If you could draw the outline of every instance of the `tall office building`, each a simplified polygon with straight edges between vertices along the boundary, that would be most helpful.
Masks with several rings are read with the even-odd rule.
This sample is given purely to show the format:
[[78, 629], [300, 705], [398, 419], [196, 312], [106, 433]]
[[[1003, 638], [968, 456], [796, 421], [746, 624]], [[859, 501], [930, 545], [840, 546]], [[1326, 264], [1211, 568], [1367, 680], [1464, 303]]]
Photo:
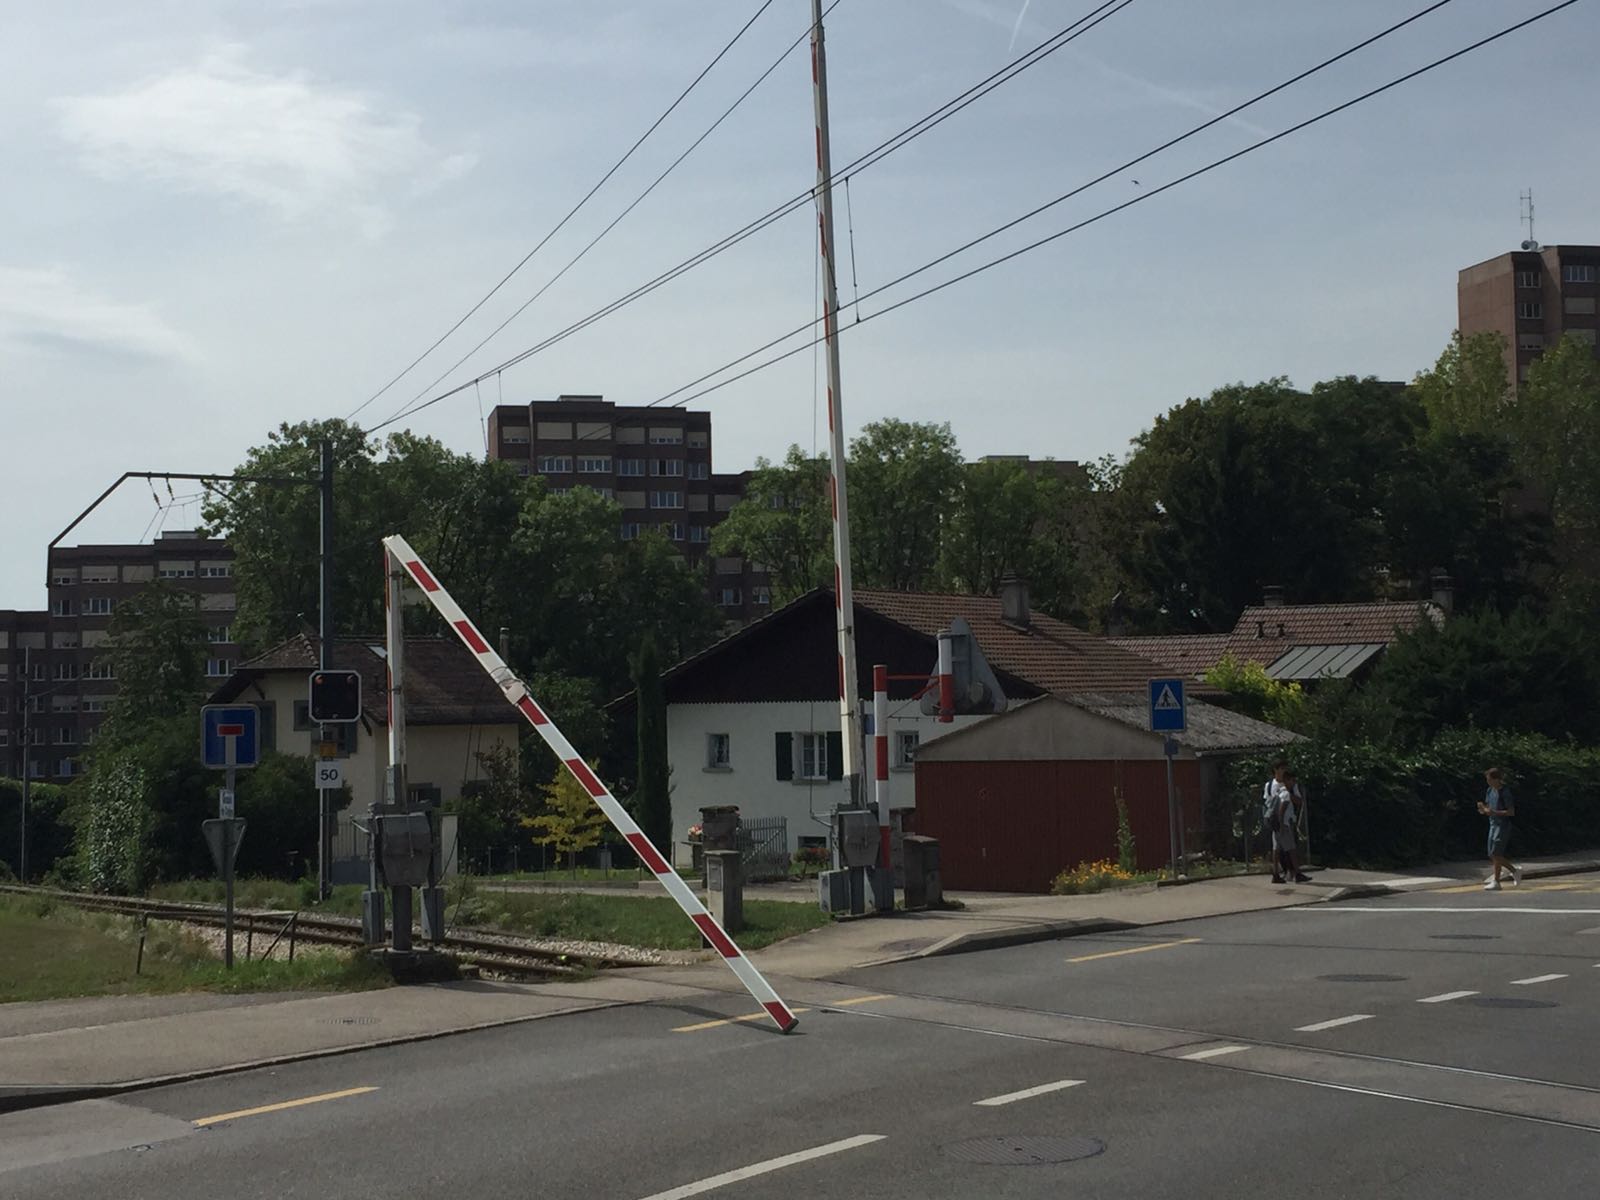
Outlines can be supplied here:
[[1463, 336], [1486, 332], [1501, 334], [1507, 347], [1510, 384], [1514, 392], [1526, 380], [1531, 366], [1541, 353], [1569, 334], [1577, 335], [1599, 354], [1597, 304], [1600, 300], [1600, 245], [1539, 246], [1529, 241], [1525, 249], [1509, 252], [1462, 270], [1458, 279], [1458, 325]]
[[711, 531], [743, 496], [747, 474], [712, 474], [711, 414], [668, 408], [618, 406], [594, 395], [563, 395], [556, 400], [495, 407], [489, 419], [488, 457], [513, 464], [520, 474], [543, 477], [551, 493], [589, 486], [621, 506], [619, 537], [628, 541], [653, 528], [674, 543], [691, 566], [706, 568], [711, 598], [731, 621], [745, 621], [769, 611], [770, 595], [764, 577], [741, 558], [708, 558]]
[[[49, 768], [45, 723], [40, 720], [50, 673], [47, 647], [49, 617], [46, 611], [0, 610], [0, 775], [20, 779], [26, 771], [36, 779], [48, 778]], [[34, 710], [25, 717], [24, 712], [30, 707]]]

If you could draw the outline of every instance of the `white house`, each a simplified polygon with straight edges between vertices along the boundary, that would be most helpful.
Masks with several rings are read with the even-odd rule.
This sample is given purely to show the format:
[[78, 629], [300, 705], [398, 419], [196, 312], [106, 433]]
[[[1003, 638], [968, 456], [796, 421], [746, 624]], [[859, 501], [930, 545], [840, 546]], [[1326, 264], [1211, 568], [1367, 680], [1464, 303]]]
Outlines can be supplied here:
[[[663, 673], [672, 782], [673, 837], [681, 858], [686, 834], [704, 806], [737, 805], [743, 818], [785, 817], [790, 851], [827, 842], [827, 814], [848, 799], [842, 778], [833, 593], [819, 588]], [[871, 673], [874, 663], [919, 680], [890, 683], [891, 808], [915, 809], [914, 755], [918, 746], [989, 717], [960, 715], [946, 724], [922, 713], [917, 696], [936, 664], [937, 634], [957, 616], [966, 619], [1008, 699], [1016, 702], [1048, 693], [1144, 689], [1149, 678], [1163, 673], [1155, 664], [1054, 619], [1029, 613], [1025, 586], [1014, 584], [1000, 598], [863, 590], [855, 592], [858, 681], [863, 715], [871, 715]], [[631, 695], [612, 703], [613, 714], [624, 722], [634, 706]]]

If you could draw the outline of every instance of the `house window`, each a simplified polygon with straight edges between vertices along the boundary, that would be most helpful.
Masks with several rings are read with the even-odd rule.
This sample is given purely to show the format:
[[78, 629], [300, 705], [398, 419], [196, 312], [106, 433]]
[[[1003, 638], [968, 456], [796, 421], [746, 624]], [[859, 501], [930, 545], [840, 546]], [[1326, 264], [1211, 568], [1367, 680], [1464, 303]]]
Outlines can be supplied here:
[[778, 732], [774, 734], [776, 778], [781, 781], [800, 781], [811, 782], [821, 779], [836, 781], [842, 779], [842, 737], [839, 731], [822, 733], [810, 732]]
[[216, 564], [204, 566], [200, 569], [200, 576], [204, 578], [227, 578], [232, 576], [232, 564]]
[[206, 676], [213, 678], [226, 677], [233, 673], [233, 660], [224, 658], [207, 658]]
[[541, 456], [538, 461], [538, 470], [542, 473], [552, 474], [572, 473], [572, 460], [570, 456]]
[[506, 445], [517, 445], [528, 444], [530, 439], [529, 427], [525, 426], [515, 426], [502, 429], [502, 443]]
[[707, 480], [709, 476], [709, 467], [707, 463], [701, 462], [692, 462], [687, 465], [687, 478], [694, 480]]
[[908, 731], [903, 730], [895, 732], [893, 765], [897, 768], [906, 769], [914, 766], [914, 755], [920, 741], [920, 733], [914, 730]]
[[83, 615], [98, 616], [110, 615], [113, 610], [113, 601], [107, 597], [90, 597], [84, 601]]
[[708, 769], [723, 770], [731, 769], [731, 739], [728, 733], [708, 733], [707, 738], [707, 758], [706, 765]]
[[611, 457], [578, 457], [577, 462], [578, 473], [609, 473], [612, 469], [612, 462]]
[[617, 472], [619, 476], [632, 477], [641, 477], [645, 474], [646, 460], [634, 458], [621, 458], [616, 461]]
[[1563, 282], [1570, 284], [1591, 284], [1596, 282], [1597, 272], [1595, 265], [1583, 264], [1566, 264], [1563, 268]]
[[771, 601], [770, 588], [766, 586], [757, 586], [752, 588], [752, 601], [757, 605], [770, 605]]
[[650, 472], [652, 476], [665, 477], [681, 477], [684, 472], [684, 464], [682, 460], [674, 459], [651, 459]]
[[690, 525], [688, 532], [688, 539], [690, 543], [703, 544], [709, 542], [709, 527], [702, 525]]
[[1516, 307], [1517, 318], [1528, 320], [1543, 320], [1542, 302], [1534, 301], [1518, 301]]
[[1535, 270], [1516, 271], [1516, 287], [1520, 289], [1536, 289], [1540, 287], [1540, 272]]
[[64, 726], [56, 729], [55, 745], [72, 745], [76, 744], [77, 739], [75, 730], [73, 728]]
[[649, 507], [653, 509], [670, 509], [683, 507], [682, 493], [678, 491], [654, 491], [649, 493]]
[[59, 598], [51, 601], [51, 616], [56, 617], [69, 617], [73, 615], [73, 607], [71, 599]]
[[635, 522], [622, 523], [620, 530], [620, 538], [624, 541], [634, 540], [641, 536], [642, 531], [642, 527], [641, 523]]
[[827, 736], [821, 733], [801, 733], [799, 737], [799, 751], [798, 774], [800, 778], [810, 780], [827, 779], [829, 762]]
[[723, 606], [736, 606], [742, 603], [741, 589], [734, 587], [725, 587], [720, 590], [720, 598], [719, 603]]
[[207, 641], [213, 644], [224, 644], [232, 642], [230, 625], [223, 625], [207, 629]]

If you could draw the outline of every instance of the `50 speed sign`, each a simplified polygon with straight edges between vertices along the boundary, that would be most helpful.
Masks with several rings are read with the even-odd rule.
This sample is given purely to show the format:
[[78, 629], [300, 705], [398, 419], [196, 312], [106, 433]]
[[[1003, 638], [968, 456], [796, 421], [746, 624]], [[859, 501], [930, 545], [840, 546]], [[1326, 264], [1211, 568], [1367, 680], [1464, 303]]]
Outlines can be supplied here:
[[316, 763], [315, 768], [315, 774], [316, 786], [318, 790], [337, 790], [343, 786], [343, 771], [342, 764], [336, 761], [323, 760]]

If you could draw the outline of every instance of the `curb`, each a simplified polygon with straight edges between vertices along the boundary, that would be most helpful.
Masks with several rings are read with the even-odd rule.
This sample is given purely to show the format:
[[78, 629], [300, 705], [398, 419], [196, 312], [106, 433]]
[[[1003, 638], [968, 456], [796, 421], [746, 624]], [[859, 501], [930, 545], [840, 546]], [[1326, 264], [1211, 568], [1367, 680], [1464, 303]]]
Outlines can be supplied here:
[[[1473, 882], [1472, 876], [1444, 880], [1419, 886], [1406, 886], [1402, 884], [1373, 884], [1351, 885], [1334, 888], [1323, 902], [1332, 903], [1348, 900], [1377, 898], [1386, 896], [1423, 893]], [[1523, 868], [1523, 879], [1534, 879], [1566, 875], [1600, 872], [1600, 860], [1579, 860], [1581, 861], [1530, 865]]]
[[0, 1114], [91, 1099], [114, 1097], [127, 1093], [310, 1060], [334, 1057], [370, 1050], [430, 1041], [452, 1036], [506, 1027], [556, 1017], [628, 1006], [630, 1001], [605, 1001], [542, 1013], [505, 1018], [441, 1030], [435, 1030], [349, 1045], [302, 1052], [115, 1083], [61, 1086], [49, 1085], [0, 1085]]
[[1136, 923], [1103, 918], [1081, 918], [1031, 923], [999, 929], [956, 933], [918, 950], [897, 956], [852, 965], [849, 970], [879, 967], [931, 958], [984, 951], [1103, 932], [1121, 931], [1142, 927]]

